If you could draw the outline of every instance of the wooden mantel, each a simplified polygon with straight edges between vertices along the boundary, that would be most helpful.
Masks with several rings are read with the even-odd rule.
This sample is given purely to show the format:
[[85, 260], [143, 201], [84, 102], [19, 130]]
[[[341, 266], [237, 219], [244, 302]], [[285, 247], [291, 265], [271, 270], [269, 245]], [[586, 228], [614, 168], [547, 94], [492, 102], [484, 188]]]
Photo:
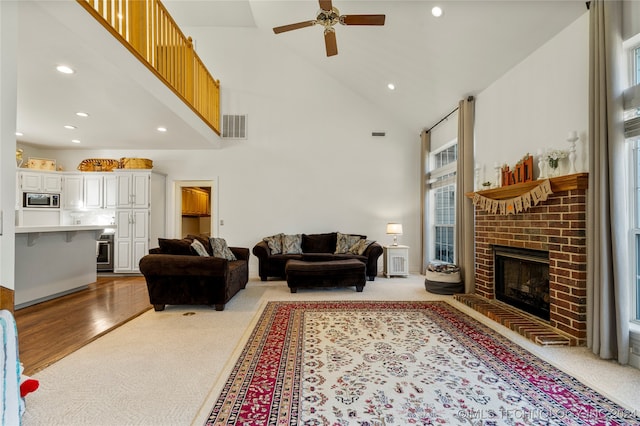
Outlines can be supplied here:
[[[472, 199], [476, 193], [490, 199], [498, 200], [514, 198], [519, 196], [529, 191], [533, 188], [540, 184], [542, 180], [537, 180], [496, 188], [474, 192], [469, 192], [464, 195]], [[588, 188], [588, 173], [578, 173], [576, 174], [566, 175], [557, 177], [549, 178], [551, 186], [551, 190], [555, 193], [577, 189], [584, 189]]]

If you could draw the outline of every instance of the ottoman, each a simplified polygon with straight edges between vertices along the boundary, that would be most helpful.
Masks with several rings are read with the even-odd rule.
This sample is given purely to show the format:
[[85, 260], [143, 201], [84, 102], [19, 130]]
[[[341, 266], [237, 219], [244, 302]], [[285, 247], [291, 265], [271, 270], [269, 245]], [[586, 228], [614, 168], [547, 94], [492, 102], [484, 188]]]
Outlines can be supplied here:
[[298, 288], [303, 287], [309, 288], [318, 287], [338, 287], [355, 286], [358, 293], [362, 292], [366, 283], [365, 264], [359, 260], [353, 259], [346, 260], [322, 261], [313, 262], [298, 260], [289, 260], [285, 266], [286, 280], [291, 293], [296, 293]]

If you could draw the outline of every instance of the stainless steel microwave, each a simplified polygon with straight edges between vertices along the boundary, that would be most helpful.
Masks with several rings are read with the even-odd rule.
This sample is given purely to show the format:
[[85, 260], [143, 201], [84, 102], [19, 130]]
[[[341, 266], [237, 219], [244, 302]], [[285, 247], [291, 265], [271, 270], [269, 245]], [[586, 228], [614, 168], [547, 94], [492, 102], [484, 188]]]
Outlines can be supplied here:
[[28, 208], [60, 208], [60, 194], [44, 193], [39, 193], [23, 192], [23, 207]]

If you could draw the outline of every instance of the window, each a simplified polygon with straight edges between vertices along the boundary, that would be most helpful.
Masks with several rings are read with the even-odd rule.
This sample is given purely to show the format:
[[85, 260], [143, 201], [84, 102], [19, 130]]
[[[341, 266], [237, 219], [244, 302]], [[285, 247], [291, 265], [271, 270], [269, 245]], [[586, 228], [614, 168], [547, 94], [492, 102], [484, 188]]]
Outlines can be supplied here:
[[632, 63], [634, 64], [633, 69], [633, 74], [635, 75], [634, 84], [636, 85], [640, 84], [640, 46], [635, 48], [633, 51], [634, 52], [632, 56]]
[[436, 261], [451, 263], [455, 263], [455, 211], [457, 152], [457, 142], [453, 141], [438, 151], [433, 152], [430, 156], [429, 162], [431, 171], [428, 178], [428, 193], [427, 200], [429, 208], [427, 217], [428, 247], [427, 260], [431, 262]]
[[633, 252], [633, 296], [632, 310], [635, 321], [640, 323], [640, 102], [638, 98], [640, 91], [640, 44], [638, 40], [640, 35], [635, 37], [635, 43], [627, 50], [630, 70], [628, 89], [625, 91], [624, 102], [625, 137], [632, 152], [631, 182], [632, 196], [631, 228], [631, 245]]
[[635, 139], [631, 144], [633, 151], [633, 187], [633, 197], [634, 201], [633, 206], [634, 210], [632, 227], [631, 231], [632, 235], [635, 240], [635, 269], [634, 290], [632, 294], [634, 294], [635, 305], [632, 310], [636, 321], [640, 321], [640, 155], [639, 151], [640, 145], [640, 139]]

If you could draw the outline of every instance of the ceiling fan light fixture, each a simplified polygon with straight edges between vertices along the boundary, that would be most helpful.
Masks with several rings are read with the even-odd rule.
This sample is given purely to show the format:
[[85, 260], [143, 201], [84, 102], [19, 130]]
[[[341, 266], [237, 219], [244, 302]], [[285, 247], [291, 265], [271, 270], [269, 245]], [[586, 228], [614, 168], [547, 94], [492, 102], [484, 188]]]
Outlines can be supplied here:
[[315, 20], [300, 22], [272, 28], [274, 33], [278, 34], [289, 31], [316, 25], [321, 25], [325, 28], [324, 34], [326, 53], [327, 57], [337, 55], [338, 52], [335, 32], [333, 27], [338, 23], [349, 26], [353, 25], [358, 26], [368, 25], [379, 26], [384, 25], [385, 19], [385, 15], [341, 15], [338, 9], [332, 5], [332, 0], [318, 0], [320, 8], [317, 13]]

